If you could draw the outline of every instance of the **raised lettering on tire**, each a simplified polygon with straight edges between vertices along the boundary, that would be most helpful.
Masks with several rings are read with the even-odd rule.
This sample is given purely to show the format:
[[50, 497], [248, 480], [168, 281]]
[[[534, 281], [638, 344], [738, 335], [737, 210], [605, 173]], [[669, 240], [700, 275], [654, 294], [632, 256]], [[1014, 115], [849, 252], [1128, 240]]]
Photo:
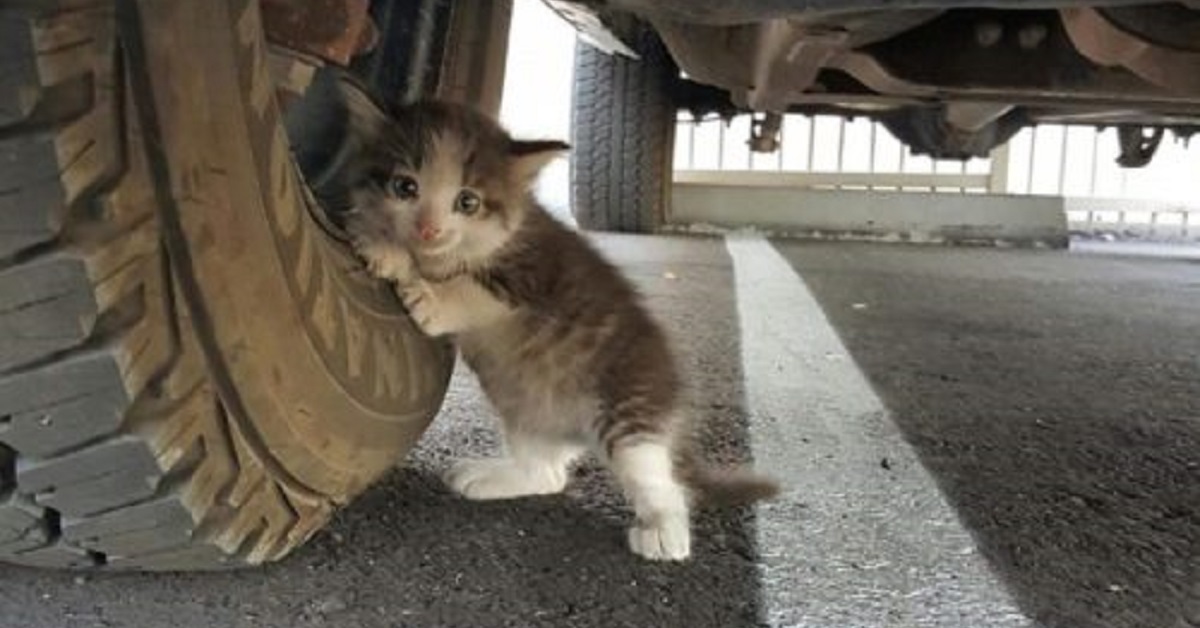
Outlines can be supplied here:
[[386, 289], [353, 272], [355, 262], [311, 217], [317, 210], [293, 170], [265, 71], [257, 3], [238, 0], [122, 3], [66, 0], [0, 9], [0, 132], [0, 561], [37, 566], [166, 570], [223, 568], [277, 559], [304, 542], [341, 505], [404, 455], [438, 408], [449, 375], [451, 352], [417, 333]]

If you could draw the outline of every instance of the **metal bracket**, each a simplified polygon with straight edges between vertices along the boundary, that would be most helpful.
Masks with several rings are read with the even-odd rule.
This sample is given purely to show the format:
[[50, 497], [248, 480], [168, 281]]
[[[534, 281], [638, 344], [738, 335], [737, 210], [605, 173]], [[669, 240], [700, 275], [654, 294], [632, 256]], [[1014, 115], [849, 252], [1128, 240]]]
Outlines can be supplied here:
[[632, 48], [605, 25], [598, 11], [591, 6], [577, 1], [563, 0], [543, 0], [547, 5], [556, 13], [575, 28], [581, 38], [594, 47], [608, 54], [620, 54], [630, 58], [639, 59], [640, 57]]
[[770, 153], [777, 151], [780, 147], [780, 135], [783, 117], [777, 113], [767, 113], [760, 115], [754, 115], [751, 120], [751, 133], [748, 142], [751, 152]]
[[1117, 128], [1120, 148], [1120, 153], [1116, 161], [1121, 166], [1127, 168], [1138, 168], [1146, 166], [1150, 163], [1160, 144], [1165, 132], [1162, 128], [1148, 129], [1152, 132], [1148, 136], [1144, 127], [1138, 127], [1122, 126]]

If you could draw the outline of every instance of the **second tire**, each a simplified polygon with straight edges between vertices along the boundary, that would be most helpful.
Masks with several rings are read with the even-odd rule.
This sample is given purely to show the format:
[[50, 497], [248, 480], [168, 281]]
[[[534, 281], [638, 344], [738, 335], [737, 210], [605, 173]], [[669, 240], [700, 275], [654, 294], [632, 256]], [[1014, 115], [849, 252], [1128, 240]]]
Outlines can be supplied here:
[[645, 233], [655, 231], [664, 223], [668, 208], [676, 108], [671, 95], [678, 78], [677, 67], [653, 30], [642, 24], [631, 24], [620, 33], [639, 55], [640, 59], [608, 54], [583, 43], [577, 44], [572, 112], [572, 146], [571, 174], [572, 206], [575, 217], [581, 227], [592, 230]]

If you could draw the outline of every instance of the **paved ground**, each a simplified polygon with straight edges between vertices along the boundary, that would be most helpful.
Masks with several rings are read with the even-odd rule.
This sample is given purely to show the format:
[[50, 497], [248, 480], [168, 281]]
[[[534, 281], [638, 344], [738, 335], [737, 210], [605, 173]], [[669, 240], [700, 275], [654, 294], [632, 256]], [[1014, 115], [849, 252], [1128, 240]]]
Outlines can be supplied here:
[[625, 511], [606, 476], [585, 467], [566, 496], [500, 504], [469, 504], [445, 493], [434, 476], [452, 456], [494, 450], [489, 413], [468, 376], [456, 378], [443, 415], [408, 465], [374, 488], [293, 558], [262, 570], [229, 574], [81, 576], [0, 567], [0, 627], [43, 628], [94, 626], [198, 628], [337, 626], [915, 626], [1200, 627], [1200, 264], [1186, 260], [1083, 254], [785, 243], [772, 247], [760, 240], [609, 238], [604, 245], [642, 286], [673, 334], [692, 382], [691, 402], [714, 456], [725, 461], [750, 457], [782, 476], [790, 489], [778, 503], [757, 511], [708, 514], [698, 520], [696, 560], [677, 567], [635, 561], [624, 548]]
[[1200, 626], [1200, 389], [1200, 263], [1162, 259], [990, 251], [952, 251], [787, 245], [782, 250], [800, 270], [904, 433], [1024, 612], [1050, 626]]

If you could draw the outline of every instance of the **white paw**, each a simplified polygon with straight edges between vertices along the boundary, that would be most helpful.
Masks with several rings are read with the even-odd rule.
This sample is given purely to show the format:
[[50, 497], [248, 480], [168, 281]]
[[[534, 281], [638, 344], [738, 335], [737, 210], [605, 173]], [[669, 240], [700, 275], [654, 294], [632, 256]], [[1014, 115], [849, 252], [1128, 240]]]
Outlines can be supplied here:
[[355, 243], [355, 249], [359, 256], [366, 262], [368, 271], [373, 275], [380, 278], [390, 280], [402, 285], [411, 283], [418, 278], [415, 264], [410, 253], [401, 246], [381, 240], [371, 239], [358, 239]]
[[556, 473], [550, 468], [533, 470], [521, 467], [508, 458], [488, 459], [464, 459], [457, 461], [445, 475], [445, 481], [454, 491], [469, 499], [476, 500], [488, 500], [507, 499], [525, 496], [559, 493], [566, 487], [566, 471]]
[[442, 309], [442, 305], [424, 281], [417, 281], [407, 286], [398, 286], [397, 291], [411, 318], [426, 335], [433, 337], [443, 335], [452, 331]]
[[660, 518], [654, 525], [638, 522], [629, 530], [629, 548], [636, 554], [649, 560], [658, 561], [681, 561], [690, 557], [690, 531], [687, 516], [669, 516]]

